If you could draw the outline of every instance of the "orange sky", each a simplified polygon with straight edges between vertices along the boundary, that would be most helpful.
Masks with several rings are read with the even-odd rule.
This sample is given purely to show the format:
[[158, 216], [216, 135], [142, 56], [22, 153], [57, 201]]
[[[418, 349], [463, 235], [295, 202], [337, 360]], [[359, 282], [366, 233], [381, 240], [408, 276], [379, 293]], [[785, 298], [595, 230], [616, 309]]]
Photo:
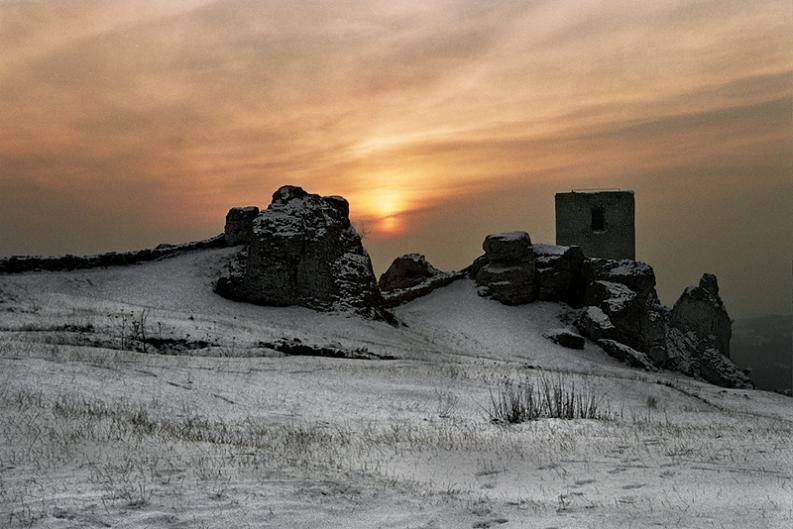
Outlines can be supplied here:
[[536, 241], [553, 241], [553, 193], [576, 187], [624, 187], [636, 190], [638, 257], [655, 265], [662, 300], [669, 303], [704, 271], [717, 272], [733, 315], [790, 312], [793, 247], [793, 108], [793, 9], [791, 1], [647, 2], [479, 2], [382, 1], [378, 2], [131, 1], [0, 2], [0, 254], [91, 252], [205, 237], [220, 231], [226, 210], [232, 205], [266, 205], [273, 190], [283, 183], [299, 184], [311, 192], [346, 195], [379, 272], [398, 254], [417, 250], [445, 269], [466, 266], [479, 252], [483, 235], [501, 229], [526, 229]]

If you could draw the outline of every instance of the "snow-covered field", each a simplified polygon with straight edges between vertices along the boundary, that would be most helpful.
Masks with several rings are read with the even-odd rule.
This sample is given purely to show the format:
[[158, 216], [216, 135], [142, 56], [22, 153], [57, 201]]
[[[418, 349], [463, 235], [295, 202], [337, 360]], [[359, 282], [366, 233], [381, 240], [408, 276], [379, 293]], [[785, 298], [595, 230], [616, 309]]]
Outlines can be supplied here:
[[[471, 528], [676, 527], [793, 528], [793, 400], [761, 391], [727, 390], [669, 373], [648, 373], [624, 367], [589, 343], [583, 351], [567, 350], [541, 337], [544, 330], [562, 326], [563, 307], [547, 302], [512, 308], [477, 296], [473, 284], [464, 279], [394, 310], [403, 326], [366, 321], [344, 314], [323, 314], [300, 308], [267, 308], [231, 302], [212, 294], [211, 285], [232, 249], [198, 251], [156, 262], [122, 268], [0, 276], [0, 527], [198, 527]], [[604, 419], [547, 419], [507, 426], [489, 421], [490, 402], [506, 380], [520, 380], [559, 377], [599, 396]], [[269, 346], [295, 337], [305, 344], [363, 353], [366, 359], [283, 355]], [[150, 345], [138, 350], [145, 335]]]

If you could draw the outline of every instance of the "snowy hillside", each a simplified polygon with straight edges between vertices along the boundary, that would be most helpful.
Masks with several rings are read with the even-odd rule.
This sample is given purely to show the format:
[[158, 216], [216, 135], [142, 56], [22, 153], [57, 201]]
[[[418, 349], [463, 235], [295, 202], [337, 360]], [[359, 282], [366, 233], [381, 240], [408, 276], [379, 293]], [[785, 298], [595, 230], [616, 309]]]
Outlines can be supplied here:
[[[669, 372], [648, 372], [626, 367], [589, 342], [582, 351], [564, 348], [543, 337], [545, 331], [565, 326], [563, 305], [546, 301], [512, 307], [478, 296], [474, 283], [464, 278], [393, 310], [399, 325], [367, 320], [343, 312], [323, 313], [300, 307], [262, 307], [226, 300], [211, 291], [234, 249], [205, 249], [153, 262], [116, 268], [0, 275], [0, 527], [339, 527], [447, 528], [528, 527], [793, 527], [793, 407], [789, 398], [761, 391], [724, 389]], [[492, 401], [510, 380], [514, 384], [559, 379], [597, 397], [600, 419], [550, 419], [509, 425], [491, 421]]]

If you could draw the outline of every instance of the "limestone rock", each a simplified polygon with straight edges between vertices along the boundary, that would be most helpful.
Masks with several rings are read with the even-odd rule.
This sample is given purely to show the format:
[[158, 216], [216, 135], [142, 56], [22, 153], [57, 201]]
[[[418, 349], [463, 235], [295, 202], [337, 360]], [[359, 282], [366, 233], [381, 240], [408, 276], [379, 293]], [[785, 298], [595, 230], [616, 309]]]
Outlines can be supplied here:
[[605, 281], [623, 284], [635, 292], [644, 292], [655, 287], [656, 282], [653, 269], [646, 263], [627, 259], [619, 260], [596, 258], [588, 258], [584, 266], [584, 273], [587, 283], [598, 281]]
[[[752, 383], [728, 358], [731, 322], [718, 293], [717, 279], [709, 274], [704, 275], [698, 286], [687, 288], [672, 310], [661, 305], [655, 290], [655, 277], [652, 268], [643, 263], [626, 260], [585, 259], [584, 274], [586, 280], [585, 301], [588, 307], [578, 315], [574, 325], [586, 336], [597, 341], [611, 354], [644, 367], [646, 362], [729, 387], [746, 387]], [[713, 350], [722, 353], [721, 357], [714, 356]], [[634, 352], [644, 356], [637, 357]]]
[[479, 271], [483, 267], [488, 264], [488, 260], [487, 255], [483, 254], [475, 259], [468, 267], [464, 268], [462, 272], [470, 279], [475, 279]]
[[700, 280], [699, 285], [687, 287], [672, 309], [671, 316], [672, 325], [685, 330], [692, 330], [702, 337], [706, 337], [720, 353], [729, 358], [729, 348], [732, 332], [732, 323], [720, 297], [716, 277], [711, 274], [704, 274]]
[[424, 255], [411, 253], [396, 258], [385, 272], [381, 276], [379, 280], [379, 287], [382, 292], [398, 289], [403, 289], [415, 286], [423, 282], [433, 276], [437, 275], [441, 272], [430, 264]]
[[476, 267], [475, 280], [479, 288], [480, 295], [488, 296], [505, 304], [515, 305], [528, 303], [536, 299], [536, 274], [535, 259], [528, 233], [518, 231], [488, 235], [483, 244], [486, 261], [479, 259], [469, 269]]
[[535, 284], [534, 280], [535, 270], [529, 264], [505, 265], [489, 263], [481, 268], [477, 274], [476, 281], [480, 288], [479, 293], [508, 305], [517, 305], [529, 303], [535, 300]]
[[543, 336], [557, 344], [567, 348], [578, 349], [583, 349], [585, 345], [585, 338], [567, 329], [551, 329], [544, 332]]
[[625, 307], [635, 300], [638, 296], [638, 294], [625, 285], [620, 283], [599, 280], [593, 282], [588, 286], [586, 294], [586, 301], [589, 306], [599, 306], [608, 314], [623, 311]]
[[431, 265], [423, 255], [413, 253], [396, 258], [389, 268], [380, 278], [379, 283], [386, 307], [393, 307], [398, 305], [426, 295], [436, 289], [447, 285], [456, 280], [465, 276], [465, 272], [444, 272]]
[[516, 262], [530, 259], [532, 253], [531, 246], [531, 241], [528, 233], [523, 231], [514, 231], [488, 235], [483, 242], [483, 248], [488, 258], [492, 262]]
[[532, 245], [536, 260], [538, 299], [545, 301], [563, 301], [574, 307], [579, 307], [584, 304], [585, 282], [583, 271], [585, 256], [578, 246], [562, 246], [539, 244]]
[[377, 286], [369, 256], [363, 246], [359, 235], [349, 221], [349, 207], [345, 198], [334, 196], [324, 197], [308, 193], [297, 186], [283, 186], [273, 194], [272, 203], [253, 220], [249, 242], [229, 269], [228, 274], [220, 278], [216, 285], [216, 292], [234, 300], [274, 306], [298, 305], [321, 310], [337, 310], [352, 309], [369, 317], [389, 319], [390, 315], [382, 309], [383, 299]]
[[713, 348], [706, 348], [701, 354], [699, 360], [699, 373], [701, 377], [707, 381], [720, 386], [736, 388], [750, 389], [754, 387], [749, 377], [718, 350]]
[[586, 336], [595, 341], [603, 339], [612, 339], [617, 337], [617, 330], [607, 315], [598, 307], [591, 306], [583, 309], [574, 322], [575, 327]]
[[656, 369], [651, 360], [645, 354], [617, 341], [608, 339], [604, 339], [597, 342], [608, 355], [625, 363], [633, 367], [638, 367], [646, 370], [655, 371]]
[[250, 237], [253, 223], [259, 213], [259, 208], [254, 206], [249, 206], [245, 207], [237, 207], [230, 209], [227, 214], [224, 232], [227, 246], [234, 246], [247, 243]]

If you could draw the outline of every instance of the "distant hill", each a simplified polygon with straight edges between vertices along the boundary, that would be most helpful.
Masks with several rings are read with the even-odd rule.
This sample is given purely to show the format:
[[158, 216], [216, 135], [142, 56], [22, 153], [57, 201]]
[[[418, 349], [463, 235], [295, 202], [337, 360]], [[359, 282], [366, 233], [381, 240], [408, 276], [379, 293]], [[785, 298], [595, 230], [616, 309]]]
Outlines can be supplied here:
[[790, 315], [770, 315], [766, 316], [734, 320], [731, 355], [736, 364], [752, 369], [751, 377], [759, 389], [776, 390], [791, 390], [793, 376], [791, 372], [793, 323]]

